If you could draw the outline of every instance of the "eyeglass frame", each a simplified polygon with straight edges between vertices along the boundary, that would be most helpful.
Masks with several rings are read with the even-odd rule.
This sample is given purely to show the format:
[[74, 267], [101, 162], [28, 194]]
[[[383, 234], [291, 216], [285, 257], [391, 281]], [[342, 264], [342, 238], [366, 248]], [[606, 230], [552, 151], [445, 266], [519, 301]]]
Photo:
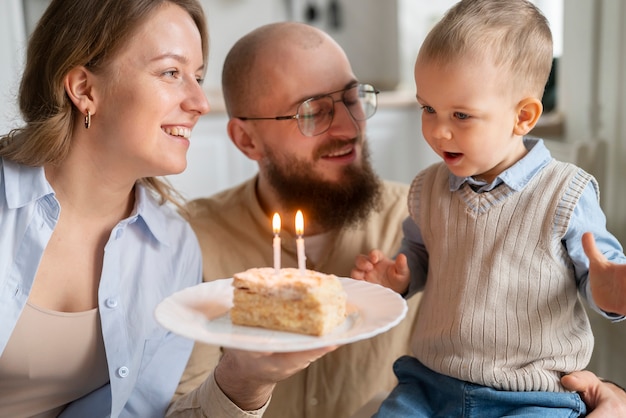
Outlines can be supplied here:
[[[322, 94], [308, 98], [299, 103], [295, 114], [291, 115], [268, 117], [234, 117], [243, 121], [252, 120], [294, 120], [298, 121], [301, 118], [299, 110], [305, 103], [326, 97], [330, 97], [333, 102], [333, 110], [330, 121], [327, 128], [320, 132], [312, 135], [306, 135], [302, 130], [298, 122], [298, 128], [303, 135], [308, 137], [312, 137], [320, 135], [328, 131], [332, 125], [335, 113], [334, 109], [335, 103], [342, 102], [347, 109], [352, 118], [357, 121], [363, 121], [368, 119], [376, 113], [378, 106], [377, 96], [381, 92], [372, 85], [368, 83], [356, 83], [352, 85], [335, 91]], [[374, 90], [367, 93], [373, 93], [376, 98], [375, 108], [372, 114], [363, 119], [356, 119], [350, 110], [347, 103], [345, 103], [343, 94], [340, 100], [335, 100], [332, 96], [333, 94], [344, 93], [351, 89], [359, 87], [360, 86], [370, 87]]]

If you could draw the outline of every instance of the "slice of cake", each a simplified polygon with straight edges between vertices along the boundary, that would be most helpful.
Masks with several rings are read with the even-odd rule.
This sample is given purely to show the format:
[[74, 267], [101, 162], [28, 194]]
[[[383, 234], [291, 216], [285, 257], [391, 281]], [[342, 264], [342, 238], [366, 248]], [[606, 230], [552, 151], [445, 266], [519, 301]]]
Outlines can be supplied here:
[[260, 327], [319, 336], [329, 332], [344, 321], [346, 314], [346, 295], [338, 277], [306, 269], [304, 275], [300, 274], [300, 270], [295, 268], [282, 268], [277, 275], [274, 268], [255, 268], [233, 275], [233, 307], [230, 312], [232, 324]]

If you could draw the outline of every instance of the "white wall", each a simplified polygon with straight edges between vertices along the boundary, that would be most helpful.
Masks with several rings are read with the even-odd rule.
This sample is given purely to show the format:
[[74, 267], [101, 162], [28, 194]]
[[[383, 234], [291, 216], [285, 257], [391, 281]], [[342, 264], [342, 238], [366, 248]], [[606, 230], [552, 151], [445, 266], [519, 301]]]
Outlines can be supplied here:
[[338, 28], [332, 27], [329, 12], [330, 0], [319, 0], [307, 2], [316, 5], [317, 17], [314, 21], [307, 21], [305, 17], [305, 5], [303, 0], [238, 0], [234, 1], [216, 0], [201, 0], [208, 18], [211, 37], [211, 47], [208, 71], [205, 83], [208, 90], [219, 91], [222, 64], [227, 53], [236, 40], [251, 30], [264, 24], [289, 19], [300, 21], [305, 21], [326, 31], [344, 48], [351, 61], [357, 77], [384, 90], [395, 88], [399, 81], [398, 44], [398, 19], [397, 0], [341, 0], [341, 24]]
[[[565, 118], [565, 138], [568, 143], [587, 140], [605, 140], [608, 146], [605, 182], [600, 184], [603, 206], [608, 219], [608, 227], [618, 238], [622, 244], [626, 244], [626, 32], [624, 25], [626, 18], [626, 2], [611, 0], [566, 0], [564, 13], [564, 49], [559, 76], [559, 106]], [[591, 314], [596, 343], [590, 369], [600, 375], [626, 386], [626, 322], [612, 324], [595, 314]]]
[[210, 36], [210, 46], [208, 70], [205, 79], [205, 86], [208, 91], [219, 91], [221, 87], [221, 69], [225, 56], [235, 42], [242, 36], [254, 28], [264, 24], [287, 19], [287, 10], [285, 6], [285, 1], [277, 0], [238, 0], [234, 1], [216, 0], [201, 0], [208, 20]]
[[0, 133], [5, 133], [10, 129], [18, 126], [20, 120], [16, 102], [16, 96], [19, 84], [19, 80], [22, 69], [24, 52], [25, 36], [22, 2], [19, 0], [2, 0], [4, 1], [0, 7], [0, 56], [4, 57], [3, 62], [4, 69], [0, 78]]

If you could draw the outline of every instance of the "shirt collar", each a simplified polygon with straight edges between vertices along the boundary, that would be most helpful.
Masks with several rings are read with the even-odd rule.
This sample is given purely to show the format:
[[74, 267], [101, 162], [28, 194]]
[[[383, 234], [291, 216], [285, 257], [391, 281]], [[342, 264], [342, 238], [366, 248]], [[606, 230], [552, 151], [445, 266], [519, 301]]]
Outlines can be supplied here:
[[167, 246], [171, 244], [168, 232], [169, 218], [175, 216], [175, 210], [167, 204], [159, 204], [156, 197], [142, 184], [136, 182], [135, 189], [135, 206], [130, 216], [119, 223], [124, 226], [141, 220], [146, 228], [157, 241]]
[[3, 158], [0, 161], [3, 175], [4, 191], [7, 204], [10, 209], [14, 209], [22, 207], [29, 203], [40, 199], [48, 195], [53, 195], [54, 191], [45, 178], [43, 167], [31, 167], [15, 163]]
[[[23, 165], [1, 158], [0, 167], [3, 177], [4, 192], [7, 204], [10, 209], [22, 208], [32, 202], [54, 195], [54, 191], [45, 176], [43, 167], [31, 167]], [[166, 205], [160, 205], [152, 194], [142, 185], [137, 183], [135, 189], [135, 206], [130, 216], [119, 223], [120, 226], [125, 226], [142, 219], [148, 231], [160, 242], [165, 245], [170, 245], [167, 232], [168, 218], [174, 213], [174, 209]], [[58, 202], [56, 206], [58, 211]]]
[[552, 158], [542, 139], [534, 138], [524, 138], [524, 145], [528, 151], [526, 155], [512, 166], [503, 172], [490, 183], [477, 180], [471, 177], [458, 177], [451, 173], [449, 177], [450, 191], [455, 191], [461, 188], [464, 183], [467, 183], [475, 188], [479, 192], [485, 192], [493, 189], [503, 183], [507, 184], [510, 188], [516, 191], [523, 189], [538, 172], [550, 162]]

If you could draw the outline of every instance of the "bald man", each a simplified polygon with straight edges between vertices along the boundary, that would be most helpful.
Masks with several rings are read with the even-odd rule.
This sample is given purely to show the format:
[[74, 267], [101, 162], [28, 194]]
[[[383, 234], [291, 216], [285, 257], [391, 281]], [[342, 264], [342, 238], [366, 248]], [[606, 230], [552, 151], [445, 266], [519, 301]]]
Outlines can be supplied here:
[[[359, 83], [343, 50], [332, 38], [318, 29], [300, 23], [279, 23], [261, 27], [240, 39], [226, 57], [222, 75], [223, 92], [229, 117], [228, 132], [234, 144], [249, 158], [258, 162], [258, 174], [247, 182], [207, 199], [200, 199], [189, 203], [190, 221], [203, 250], [205, 282], [229, 276], [252, 267], [273, 265], [271, 242], [271, 216], [276, 211], [283, 217], [282, 242], [282, 266], [297, 267], [293, 222], [296, 210], [301, 209], [306, 215], [305, 233], [307, 268], [348, 277], [356, 255], [375, 246], [393, 252], [399, 247], [401, 222], [406, 216], [406, 186], [380, 181], [370, 165], [364, 121], [376, 111], [376, 93], [375, 87]], [[388, 391], [396, 384], [391, 368], [394, 360], [409, 351], [409, 337], [418, 304], [418, 299], [409, 301], [410, 309], [406, 319], [392, 330], [371, 339], [343, 346], [310, 365], [308, 369], [278, 384], [265, 417], [348, 417], [378, 393]], [[216, 347], [197, 344], [178, 391], [185, 392], [203, 380], [213, 367], [219, 354]], [[300, 114], [315, 112], [317, 116], [277, 120], [273, 117]], [[385, 307], [371, 306], [374, 311]]]

